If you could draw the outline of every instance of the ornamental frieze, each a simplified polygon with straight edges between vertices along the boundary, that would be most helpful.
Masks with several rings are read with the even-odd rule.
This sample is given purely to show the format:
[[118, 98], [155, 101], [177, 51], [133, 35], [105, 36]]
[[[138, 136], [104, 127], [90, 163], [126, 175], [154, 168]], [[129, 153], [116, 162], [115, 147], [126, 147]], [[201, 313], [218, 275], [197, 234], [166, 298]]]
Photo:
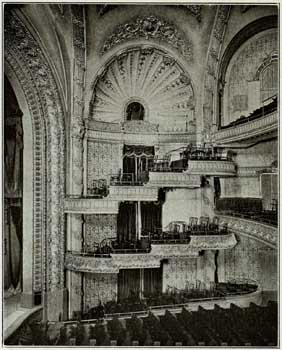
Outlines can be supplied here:
[[219, 215], [220, 220], [219, 223], [220, 226], [227, 224], [229, 230], [239, 234], [246, 235], [252, 237], [257, 240], [262, 242], [273, 248], [277, 248], [278, 238], [278, 232], [276, 227], [258, 222], [254, 220], [248, 220], [224, 215]]
[[237, 244], [237, 241], [235, 236], [232, 232], [232, 234], [223, 235], [205, 236], [191, 236], [191, 240], [189, 245], [192, 249], [211, 250], [231, 249], [232, 248]]
[[171, 24], [158, 18], [154, 16], [149, 16], [147, 17], [139, 17], [127, 23], [122, 24], [117, 27], [112, 35], [106, 41], [103, 46], [102, 53], [106, 52], [113, 47], [126, 41], [139, 39], [154, 40], [160, 42], [164, 42], [170, 45], [179, 51], [188, 61], [192, 61], [193, 56], [192, 53], [192, 46], [188, 38], [185, 37], [184, 33]]

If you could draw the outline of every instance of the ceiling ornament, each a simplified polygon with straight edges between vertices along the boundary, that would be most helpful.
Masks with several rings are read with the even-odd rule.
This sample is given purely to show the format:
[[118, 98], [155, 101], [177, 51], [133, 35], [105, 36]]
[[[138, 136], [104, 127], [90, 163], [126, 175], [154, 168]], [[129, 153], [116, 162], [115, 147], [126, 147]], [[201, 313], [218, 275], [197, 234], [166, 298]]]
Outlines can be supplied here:
[[192, 46], [190, 42], [180, 30], [175, 28], [173, 25], [158, 18], [154, 16], [149, 16], [147, 17], [139, 17], [132, 21], [118, 26], [115, 30], [113, 34], [107, 39], [103, 46], [102, 53], [106, 52], [113, 47], [126, 41], [138, 39], [155, 40], [159, 42], [164, 42], [168, 44], [180, 52], [188, 61], [192, 61]]
[[188, 113], [194, 108], [194, 95], [191, 81], [189, 77], [173, 58], [156, 49], [144, 49], [136, 48], [120, 55], [113, 59], [103, 72], [96, 80], [94, 87], [94, 92], [91, 100], [90, 113], [95, 120], [99, 120], [107, 122], [120, 122], [124, 121], [126, 107], [129, 101], [138, 100], [145, 108], [145, 120], [151, 123], [159, 124], [163, 127], [167, 123], [172, 121], [176, 122], [181, 120], [182, 124], [191, 122], [194, 117], [192, 113]]

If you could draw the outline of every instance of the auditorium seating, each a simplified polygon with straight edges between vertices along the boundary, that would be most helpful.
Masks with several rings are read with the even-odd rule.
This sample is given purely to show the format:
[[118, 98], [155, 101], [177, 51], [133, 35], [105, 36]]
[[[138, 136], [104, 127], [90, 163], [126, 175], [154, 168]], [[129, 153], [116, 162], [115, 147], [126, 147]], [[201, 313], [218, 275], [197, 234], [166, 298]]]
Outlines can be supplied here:
[[35, 321], [23, 325], [9, 340], [7, 345], [54, 345], [61, 346], [65, 345], [104, 346], [200, 346], [277, 346], [278, 306], [276, 302], [269, 302], [267, 306], [260, 306], [251, 303], [249, 307], [243, 308], [232, 304], [226, 309], [215, 305], [214, 309], [207, 310], [200, 306], [197, 311], [192, 312], [183, 307], [181, 312], [173, 313], [167, 309], [162, 316], [156, 316], [150, 311], [145, 315], [134, 314], [126, 318], [114, 317], [110, 320], [102, 320], [87, 322], [61, 322], [44, 324]]
[[229, 215], [242, 218], [259, 221], [265, 223], [273, 225], [277, 225], [278, 219], [278, 213], [277, 208], [274, 210], [263, 210], [262, 202], [262, 198], [251, 198], [233, 197], [231, 198], [221, 198], [216, 200], [216, 210], [224, 215]]
[[246, 117], [245, 116], [241, 116], [237, 119], [234, 121], [233, 121], [227, 125], [223, 126], [221, 126], [221, 129], [224, 129], [236, 126], [241, 125], [250, 121], [255, 120], [259, 118], [267, 115], [277, 110], [277, 96], [273, 98], [272, 102], [265, 106], [263, 106], [255, 110]]

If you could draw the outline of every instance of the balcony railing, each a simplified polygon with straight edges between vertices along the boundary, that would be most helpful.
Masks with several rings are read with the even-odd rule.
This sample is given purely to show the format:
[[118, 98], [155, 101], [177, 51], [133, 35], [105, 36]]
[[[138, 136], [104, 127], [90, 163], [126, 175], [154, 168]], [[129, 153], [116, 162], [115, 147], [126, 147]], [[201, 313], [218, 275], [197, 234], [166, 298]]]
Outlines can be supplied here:
[[130, 173], [114, 174], [110, 174], [110, 185], [113, 186], [140, 186], [144, 184], [144, 183], [148, 181], [148, 172], [143, 172], [141, 173], [136, 175], [135, 173]]

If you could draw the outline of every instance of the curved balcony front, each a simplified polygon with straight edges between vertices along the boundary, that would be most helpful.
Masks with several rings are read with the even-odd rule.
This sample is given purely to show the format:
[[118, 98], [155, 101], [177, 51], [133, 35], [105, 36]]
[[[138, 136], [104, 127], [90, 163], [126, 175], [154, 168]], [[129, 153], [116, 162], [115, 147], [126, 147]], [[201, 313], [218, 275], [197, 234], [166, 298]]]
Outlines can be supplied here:
[[235, 176], [236, 174], [236, 168], [235, 163], [231, 161], [211, 160], [189, 160], [188, 163], [188, 168], [185, 172], [185, 173], [193, 175], [202, 175], [219, 176], [224, 177]]
[[222, 226], [228, 227], [228, 230], [233, 233], [245, 235], [250, 237], [267, 245], [272, 248], [277, 248], [278, 242], [278, 232], [277, 227], [256, 221], [256, 220], [243, 219], [243, 218], [225, 215], [220, 215], [218, 212], [219, 221], [219, 225]]
[[158, 199], [158, 188], [156, 187], [136, 186], [132, 186], [117, 185], [113, 186], [109, 186], [109, 193], [108, 200], [123, 201], [157, 201]]
[[77, 198], [73, 197], [65, 198], [65, 205], [64, 209], [65, 213], [78, 214], [118, 214], [118, 201], [105, 199], [89, 198], [83, 198], [81, 197]]
[[148, 253], [111, 253], [107, 255], [96, 256], [95, 254], [74, 252], [67, 252], [65, 259], [65, 267], [70, 270], [78, 272], [103, 273], [118, 273], [120, 269], [129, 269], [160, 268], [162, 259], [177, 258], [175, 257], [197, 258], [201, 250], [214, 250], [229, 249], [235, 246], [237, 242], [234, 233], [229, 233], [231, 234], [208, 236], [191, 236], [191, 239], [189, 243], [177, 244], [167, 244], [164, 242], [156, 243], [152, 242], [151, 249]]
[[199, 188], [201, 183], [200, 178], [200, 176], [196, 175], [192, 175], [187, 173], [181, 172], [151, 172], [150, 170], [149, 175], [149, 180], [147, 184], [145, 186], [159, 187], [163, 187], [186, 188]]
[[252, 142], [252, 139], [262, 138], [263, 136], [275, 133], [278, 129], [278, 115], [277, 110], [271, 113], [254, 120], [247, 121], [246, 123], [233, 126], [223, 129], [218, 130], [215, 134], [215, 139], [218, 144], [231, 144], [241, 142]]

